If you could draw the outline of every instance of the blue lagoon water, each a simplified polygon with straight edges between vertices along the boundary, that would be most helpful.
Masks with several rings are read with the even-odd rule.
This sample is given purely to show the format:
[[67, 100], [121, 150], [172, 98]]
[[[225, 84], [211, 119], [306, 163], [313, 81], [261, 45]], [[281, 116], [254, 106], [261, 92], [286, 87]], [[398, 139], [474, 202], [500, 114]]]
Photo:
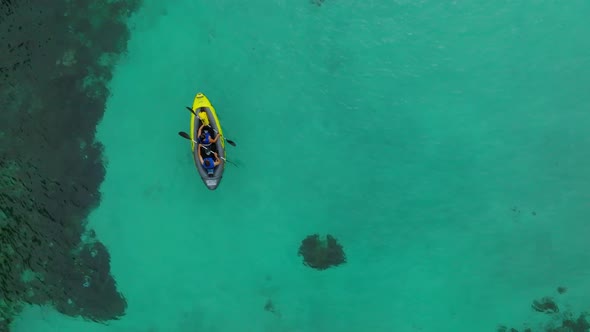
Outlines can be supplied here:
[[[105, 174], [100, 205], [89, 214], [87, 226], [110, 251], [111, 273], [128, 304], [124, 317], [102, 324], [60, 314], [51, 306], [27, 305], [10, 326], [15, 332], [172, 332], [255, 331], [276, 332], [495, 331], [498, 325], [537, 331], [558, 317], [532, 310], [531, 302], [546, 296], [575, 317], [590, 306], [590, 256], [588, 216], [590, 212], [590, 37], [587, 1], [416, 1], [248, 1], [152, 1], [144, 1], [128, 22], [131, 31], [126, 52], [114, 68], [105, 112], [97, 128], [96, 140], [104, 144]], [[186, 110], [197, 92], [204, 92], [216, 108], [226, 135], [238, 144], [227, 148], [227, 158], [240, 166], [228, 165], [219, 189], [209, 192], [197, 175], [188, 142], [176, 134], [189, 129], [190, 113]], [[320, 272], [303, 265], [297, 251], [303, 238], [314, 233], [334, 235], [344, 247], [347, 263]], [[568, 287], [564, 294], [557, 293], [558, 286]], [[275, 311], [264, 310], [270, 300]]]

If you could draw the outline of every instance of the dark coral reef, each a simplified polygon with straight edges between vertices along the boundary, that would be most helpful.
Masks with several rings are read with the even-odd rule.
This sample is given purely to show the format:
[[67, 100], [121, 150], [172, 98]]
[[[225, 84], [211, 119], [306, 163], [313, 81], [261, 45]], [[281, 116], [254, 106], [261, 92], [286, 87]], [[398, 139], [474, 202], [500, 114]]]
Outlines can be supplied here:
[[323, 240], [317, 233], [306, 237], [301, 243], [298, 254], [303, 257], [303, 264], [312, 268], [319, 270], [324, 270], [333, 266], [337, 266], [346, 262], [346, 256], [342, 246], [338, 242], [336, 238], [329, 234]]
[[129, 16], [141, 6], [139, 0], [87, 1], [55, 0], [49, 5], [42, 0], [16, 1], [0, 0], [0, 112], [0, 331], [8, 330], [9, 323], [25, 304], [52, 304], [62, 313], [102, 322], [118, 318], [125, 314], [127, 304], [110, 272], [110, 256], [107, 248], [86, 229], [85, 221], [90, 212], [100, 204], [99, 187], [105, 175], [101, 144], [95, 141], [96, 126], [102, 117], [109, 93], [108, 84], [112, 77], [113, 66], [125, 51], [130, 32], [126, 23]]
[[[553, 297], [547, 296], [541, 297], [543, 298], [533, 300], [531, 306], [534, 311], [545, 314], [549, 317], [549, 320], [536, 327], [531, 327], [531, 324], [524, 324], [525, 327], [518, 329], [504, 325], [500, 325], [497, 329], [498, 332], [590, 332], [590, 321], [589, 323], [590, 314], [586, 312], [575, 313], [569, 310], [560, 310], [558, 305]], [[556, 289], [559, 295], [566, 293], [567, 288], [560, 286]]]

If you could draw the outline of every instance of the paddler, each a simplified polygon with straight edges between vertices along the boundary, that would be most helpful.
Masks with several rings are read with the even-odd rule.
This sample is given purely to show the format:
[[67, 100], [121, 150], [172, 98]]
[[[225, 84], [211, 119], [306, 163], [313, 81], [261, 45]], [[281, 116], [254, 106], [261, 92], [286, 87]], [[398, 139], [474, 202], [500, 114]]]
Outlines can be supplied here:
[[[199, 142], [207, 146], [211, 144], [216, 142], [219, 137], [219, 132], [215, 138], [211, 138], [210, 132], [212, 128], [210, 127], [208, 118], [207, 113], [205, 108], [201, 108], [201, 111], [197, 114], [202, 124], [198, 130], [197, 136]], [[203, 132], [204, 129], [204, 134]]]

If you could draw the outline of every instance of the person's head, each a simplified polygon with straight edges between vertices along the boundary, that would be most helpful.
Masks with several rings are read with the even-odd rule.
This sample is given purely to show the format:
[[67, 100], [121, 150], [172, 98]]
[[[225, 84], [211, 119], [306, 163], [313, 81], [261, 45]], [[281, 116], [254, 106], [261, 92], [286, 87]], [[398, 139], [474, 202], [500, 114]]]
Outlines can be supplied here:
[[212, 165], [211, 160], [207, 159], [203, 161], [205, 162], [204, 163], [205, 167], [211, 167]]

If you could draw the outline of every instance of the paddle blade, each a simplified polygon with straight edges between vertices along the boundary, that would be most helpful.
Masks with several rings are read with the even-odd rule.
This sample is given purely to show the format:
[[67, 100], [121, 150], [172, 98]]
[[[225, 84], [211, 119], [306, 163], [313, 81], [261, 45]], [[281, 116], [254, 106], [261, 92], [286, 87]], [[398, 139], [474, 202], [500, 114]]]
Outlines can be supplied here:
[[226, 163], [227, 162], [233, 165], [238, 168], [240, 167], [235, 163], [226, 159], [227, 158], [221, 157], [219, 158], [223, 159]]
[[187, 106], [186, 108], [192, 113], [196, 116], [198, 115], [192, 110], [192, 108]]
[[237, 144], [233, 141], [228, 139], [225, 139], [226, 141], [227, 142], [231, 145], [235, 147], [236, 145]]
[[190, 135], [188, 133], [184, 132], [182, 132], [182, 131], [178, 133], [180, 136], [189, 140], [191, 140]]

